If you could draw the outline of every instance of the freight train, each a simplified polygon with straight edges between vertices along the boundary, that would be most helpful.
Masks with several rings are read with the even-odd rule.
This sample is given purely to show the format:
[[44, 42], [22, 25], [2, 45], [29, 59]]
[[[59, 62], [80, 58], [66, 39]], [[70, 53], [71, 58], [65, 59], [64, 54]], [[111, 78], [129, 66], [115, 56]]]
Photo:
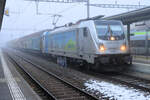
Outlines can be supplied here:
[[141, 55], [145, 56], [146, 54], [146, 56], [150, 56], [150, 27], [149, 27], [150, 25], [150, 21], [143, 21], [141, 22], [135, 23], [133, 28], [131, 28], [131, 53], [134, 55]]
[[[124, 31], [123, 25], [121, 21], [113, 20], [94, 20], [90, 19], [92, 20], [81, 20], [79, 21], [75, 24], [69, 24], [62, 27], [56, 28], [52, 30], [47, 30], [32, 34], [19, 39], [17, 39], [11, 42], [10, 45], [16, 48], [26, 49], [27, 50], [32, 50], [36, 51], [53, 56], [55, 58], [56, 58], [57, 63], [63, 66], [67, 66], [68, 63], [78, 64], [79, 65], [83, 65], [89, 68], [104, 70], [110, 69], [115, 70], [118, 68], [122, 68], [122, 66], [117, 67], [119, 66], [116, 65], [132, 64], [132, 58], [129, 51], [129, 44], [128, 40], [127, 35]], [[104, 65], [114, 65], [110, 67]]]

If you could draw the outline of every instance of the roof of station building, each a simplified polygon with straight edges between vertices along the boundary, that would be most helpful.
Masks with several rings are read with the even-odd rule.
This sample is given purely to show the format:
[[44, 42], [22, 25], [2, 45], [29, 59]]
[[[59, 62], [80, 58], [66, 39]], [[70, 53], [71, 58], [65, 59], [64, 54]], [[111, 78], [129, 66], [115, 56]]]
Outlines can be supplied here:
[[0, 0], [0, 28], [1, 30], [2, 23], [4, 12], [6, 0]]
[[128, 12], [120, 14], [107, 17], [103, 17], [102, 19], [109, 20], [120, 20], [124, 23], [123, 24], [127, 25], [125, 24], [130, 24], [136, 22], [146, 20], [150, 20], [150, 6], [140, 9], [135, 10]]

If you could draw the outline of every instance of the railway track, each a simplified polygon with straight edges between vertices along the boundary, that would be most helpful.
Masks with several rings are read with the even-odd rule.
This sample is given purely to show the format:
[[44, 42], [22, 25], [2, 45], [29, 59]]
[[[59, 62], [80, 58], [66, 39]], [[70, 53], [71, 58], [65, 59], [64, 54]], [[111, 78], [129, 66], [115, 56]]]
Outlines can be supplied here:
[[117, 84], [119, 83], [120, 84], [133, 88], [146, 92], [150, 93], [150, 80], [143, 79], [136, 77], [126, 74], [122, 73], [114, 73], [116, 74], [112, 73], [114, 74], [109, 73], [108, 75], [108, 73], [106, 74], [99, 73], [89, 72], [83, 72], [85, 73], [93, 76], [97, 78], [99, 78], [112, 83]]
[[[115, 73], [115, 75], [113, 74], [114, 75], [108, 74], [104, 74], [92, 72], [82, 72], [77, 70], [73, 71], [70, 72], [72, 73], [69, 73], [65, 70], [66, 73], [75, 79], [80, 81], [81, 80], [85, 80], [85, 81], [91, 78], [94, 79], [99, 80], [99, 79], [103, 81], [105, 81], [116, 84], [116, 85], [119, 84], [124, 85], [130, 88], [137, 89], [145, 92], [149, 92], [150, 94], [150, 85], [148, 80], [142, 79], [135, 77], [123, 74], [120, 74], [120, 73], [116, 75]], [[36, 62], [35, 58], [37, 57], [31, 57], [31, 59], [29, 55], [28, 57], [26, 54], [19, 54], [19, 52], [17, 52], [18, 54], [24, 56], [22, 55], [26, 56], [24, 57], [34, 62], [35, 63], [40, 64], [41, 64], [41, 66], [47, 70], [49, 70], [48, 66], [45, 64], [43, 64], [47, 62], [43, 62], [42, 59], [38, 58], [41, 60], [36, 59], [38, 60]], [[100, 97], [93, 93], [95, 95], [100, 98], [103, 98], [103, 95], [100, 96], [102, 97]], [[110, 97], [106, 98], [104, 99], [110, 99], [108, 98]], [[40, 62], [38, 63], [38, 61], [42, 61]], [[58, 68], [57, 70], [59, 70]], [[33, 59], [35, 60], [32, 60]], [[59, 74], [59, 71], [58, 72]]]
[[29, 76], [45, 90], [48, 94], [49, 95], [50, 95], [52, 99], [57, 100], [97, 100], [99, 99], [94, 96], [79, 88], [64, 80], [60, 78], [54, 74], [50, 72], [38, 65], [32, 62], [25, 58], [21, 57], [17, 55], [13, 55], [13, 59], [11, 55], [9, 55], [13, 61], [19, 65], [19, 67], [25, 71]]
[[122, 73], [118, 73], [118, 72], [114, 74], [104, 74], [92, 72], [85, 72], [83, 73], [89, 74], [93, 76], [93, 75], [98, 78], [108, 79], [106, 80], [112, 81], [116, 83], [116, 82], [127, 85], [128, 86], [136, 88], [146, 92], [150, 92], [150, 81], [145, 79], [143, 79], [129, 75]]
[[148, 92], [150, 92], [150, 81], [145, 79], [143, 79], [129, 75], [120, 73], [118, 75], [112, 76], [108, 76], [115, 80], [118, 80], [123, 83], [127, 84], [131, 86], [142, 90]]
[[32, 88], [40, 97], [42, 100], [50, 100], [54, 98], [50, 97], [52, 96], [48, 94], [47, 91], [46, 92], [42, 86], [41, 88], [41, 84], [37, 82], [35, 81], [37, 80], [33, 80], [35, 79], [31, 76], [30, 75], [27, 71], [26, 73], [25, 70], [23, 68], [19, 67], [19, 65], [11, 58], [7, 56], [7, 58], [14, 66], [21, 75], [25, 80]]

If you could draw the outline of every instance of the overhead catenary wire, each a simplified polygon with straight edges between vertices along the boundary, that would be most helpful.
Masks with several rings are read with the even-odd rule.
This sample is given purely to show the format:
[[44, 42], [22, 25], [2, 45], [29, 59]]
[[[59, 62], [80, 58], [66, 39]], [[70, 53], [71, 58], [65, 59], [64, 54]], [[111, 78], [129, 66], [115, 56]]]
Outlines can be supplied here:
[[[77, 4], [76, 4], [72, 6], [64, 9], [58, 12], [59, 14], [62, 13], [63, 13], [75, 7]], [[47, 18], [31, 26], [35, 26], [39, 25], [40, 22], [40, 26], [42, 24], [46, 24], [44, 22], [48, 20], [50, 18]], [[23, 12], [25, 13], [32, 3], [30, 1], [27, 5], [26, 7], [25, 5]], [[20, 19], [21, 18], [22, 18], [20, 14], [19, 14], [16, 19], [16, 20], [12, 22], [13, 24], [18, 22]], [[51, 16], [49, 17], [52, 17], [57, 14], [53, 14], [49, 13], [47, 14]], [[38, 15], [48, 15], [43, 13], [42, 13], [38, 13]], [[38, 0], [36, 0], [36, 1], [37, 1]], [[14, 27], [14, 29], [15, 29], [15, 28]], [[33, 28], [33, 30], [34, 30], [34, 29]]]
[[[24, 14], [30, 6], [31, 4], [32, 3], [28, 3], [27, 6], [24, 7], [22, 11], [23, 11]], [[13, 23], [17, 23], [19, 21], [21, 17], [19, 17], [21, 14], [20, 13], [17, 19], [16, 17], [16, 21]]]
[[25, 29], [21, 28], [2, 28], [2, 30], [9, 31], [32, 31], [34, 29], [28, 28], [23, 28]]
[[[23, 18], [21, 17], [22, 14], [21, 13], [15, 13], [15, 16], [16, 17], [15, 20], [13, 20], [11, 22], [13, 27], [16, 27], [16, 23], [20, 20], [20, 18]], [[25, 13], [31, 4], [31, 3], [29, 3], [22, 10], [23, 13]], [[14, 13], [11, 13], [10, 17], [12, 16], [12, 14], [14, 14]], [[10, 1], [13, 1], [13, 0]], [[11, 19], [11, 18], [10, 18]], [[15, 24], [14, 24], [15, 23]], [[15, 29], [15, 28], [14, 29]]]
[[[60, 11], [55, 14], [49, 13], [45, 14], [39, 13], [39, 15], [49, 15], [49, 17], [52, 17], [57, 14], [60, 15], [62, 14], [60, 13], [63, 13], [67, 11], [72, 9], [73, 8], [77, 7], [77, 4], [74, 4], [76, 5], [72, 5], [71, 7], [68, 7]], [[44, 22], [48, 20], [50, 18], [47, 18], [31, 26], [34, 26], [39, 25], [40, 22], [40, 25], [45, 24]]]
[[[58, 12], [56, 14], [59, 13], [60, 14], [65, 12], [71, 9], [77, 7], [78, 4], [80, 4], [80, 3], [78, 3], [70, 7], [64, 9]], [[40, 26], [41, 24], [45, 24], [45, 21], [48, 21], [49, 20], [49, 18], [47, 18], [33, 25], [33, 26], [36, 26], [39, 25], [40, 22]], [[16, 21], [15, 22], [13, 22], [13, 24], [20, 20], [18, 20], [19, 19], [22, 17], [19, 15], [20, 17], [19, 18], [16, 18]], [[50, 13], [48, 13], [48, 15], [51, 15], [47, 17], [52, 17], [53, 14]], [[39, 13], [40, 15], [47, 15], [43, 13]], [[26, 9], [28, 8], [29, 6], [26, 6]], [[29, 2], [29, 5], [31, 4], [31, 2]], [[37, 0], [36, 0], [37, 1]], [[38, 0], [39, 1], [39, 0]], [[26, 10], [25, 11], [26, 11]]]

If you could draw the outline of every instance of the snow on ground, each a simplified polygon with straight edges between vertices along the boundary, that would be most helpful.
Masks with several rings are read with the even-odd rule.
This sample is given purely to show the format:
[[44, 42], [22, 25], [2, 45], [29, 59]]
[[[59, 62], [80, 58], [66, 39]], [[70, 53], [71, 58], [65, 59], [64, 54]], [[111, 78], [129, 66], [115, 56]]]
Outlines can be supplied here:
[[91, 92], [95, 93], [95, 90], [97, 93], [97, 91], [103, 94], [104, 95], [106, 95], [103, 97], [110, 97], [110, 99], [121, 100], [150, 100], [150, 94], [148, 93], [144, 93], [146, 92], [141, 91], [131, 88], [125, 86], [117, 85], [110, 83], [102, 81], [102, 82], [95, 80], [88, 80], [84, 85], [86, 86], [86, 90]]

